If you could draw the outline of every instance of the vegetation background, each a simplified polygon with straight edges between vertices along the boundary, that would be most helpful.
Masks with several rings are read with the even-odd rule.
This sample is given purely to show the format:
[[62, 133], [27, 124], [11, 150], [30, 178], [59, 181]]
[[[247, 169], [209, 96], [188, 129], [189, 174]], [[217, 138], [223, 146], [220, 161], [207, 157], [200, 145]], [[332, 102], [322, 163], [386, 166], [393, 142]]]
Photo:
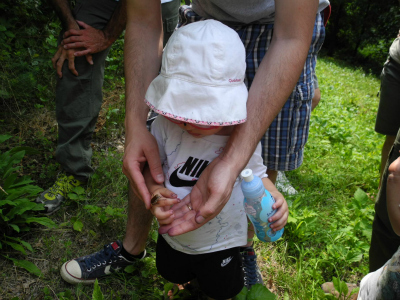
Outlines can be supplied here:
[[[70, 286], [59, 277], [59, 267], [67, 260], [99, 250], [106, 243], [123, 236], [126, 217], [127, 181], [121, 171], [121, 166], [124, 138], [124, 113], [123, 36], [116, 41], [108, 58], [104, 89], [104, 100], [93, 143], [94, 153], [93, 161], [96, 171], [87, 190], [77, 189], [70, 195], [71, 200], [59, 211], [48, 219], [36, 213], [41, 208], [30, 203], [42, 189], [52, 185], [59, 171], [54, 155], [57, 138], [57, 124], [55, 118], [54, 90], [56, 79], [50, 60], [56, 49], [60, 25], [49, 3], [43, 0], [3, 0], [0, 5], [0, 188], [0, 299], [99, 299], [103, 296], [107, 299], [164, 299], [163, 292], [169, 285], [156, 273], [154, 255], [156, 232], [155, 226], [148, 239], [148, 258], [119, 275], [104, 279], [96, 286]], [[378, 102], [379, 74], [391, 43], [398, 33], [400, 22], [399, 2], [395, 0], [332, 0], [332, 15], [327, 27], [327, 38], [316, 68], [322, 95], [321, 103], [312, 114], [310, 136], [306, 147], [303, 167], [285, 174], [299, 193], [285, 196], [290, 206], [290, 216], [284, 238], [274, 244], [255, 243], [266, 286], [281, 299], [323, 299], [329, 297], [321, 292], [320, 285], [335, 278], [356, 284], [368, 270], [368, 255], [374, 200], [377, 191], [382, 137], [374, 132], [374, 123]]]

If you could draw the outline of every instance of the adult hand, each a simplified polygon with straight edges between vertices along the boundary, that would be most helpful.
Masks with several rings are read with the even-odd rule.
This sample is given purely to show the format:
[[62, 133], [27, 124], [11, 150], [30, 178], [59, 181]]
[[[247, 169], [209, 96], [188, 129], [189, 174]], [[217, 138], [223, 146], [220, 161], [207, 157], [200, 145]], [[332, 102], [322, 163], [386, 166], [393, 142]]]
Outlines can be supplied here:
[[69, 30], [64, 33], [62, 44], [65, 49], [75, 49], [74, 56], [86, 56], [87, 61], [93, 65], [92, 54], [99, 52], [108, 48], [112, 43], [112, 42], [108, 40], [102, 30], [96, 29], [82, 21], [76, 21], [82, 29], [78, 30], [74, 29]]
[[[185, 197], [181, 202], [171, 207], [174, 211], [175, 219], [171, 224], [165, 226], [161, 226], [159, 230], [161, 234], [167, 233], [171, 236], [175, 236], [197, 229], [216, 216], [223, 208], [229, 199], [236, 179], [238, 175], [234, 170], [234, 166], [217, 156], [203, 172], [190, 194]], [[191, 206], [193, 210], [188, 209], [187, 204]]]
[[143, 200], [147, 208], [150, 208], [150, 194], [144, 180], [142, 172], [145, 163], [147, 162], [152, 176], [155, 181], [160, 184], [164, 182], [164, 179], [157, 143], [155, 139], [150, 133], [145, 126], [135, 126], [132, 130], [130, 138], [127, 137], [125, 145], [125, 151], [123, 161], [123, 172], [130, 181], [131, 187], [135, 194]]
[[61, 77], [62, 79], [62, 68], [65, 61], [66, 60], [68, 60], [68, 67], [72, 74], [73, 74], [78, 77], [78, 72], [76, 71], [74, 62], [75, 58], [74, 53], [75, 50], [68, 50], [64, 49], [60, 44], [57, 51], [57, 52], [51, 60], [53, 65], [53, 67], [56, 71], [60, 79]]

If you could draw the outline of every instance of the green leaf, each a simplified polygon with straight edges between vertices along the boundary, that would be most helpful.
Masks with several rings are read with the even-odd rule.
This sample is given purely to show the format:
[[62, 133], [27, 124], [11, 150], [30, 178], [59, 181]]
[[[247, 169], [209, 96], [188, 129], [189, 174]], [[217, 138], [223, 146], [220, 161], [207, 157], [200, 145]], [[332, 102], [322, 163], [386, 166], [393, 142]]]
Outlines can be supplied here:
[[257, 300], [261, 299], [266, 300], [274, 300], [276, 299], [276, 295], [269, 291], [267, 287], [266, 287], [261, 284], [256, 284], [252, 286], [247, 296], [247, 300]]
[[357, 262], [361, 261], [361, 260], [363, 256], [362, 252], [358, 251], [350, 251], [352, 252], [348, 252], [346, 256], [346, 261], [350, 263], [353, 262]]
[[97, 278], [94, 284], [94, 288], [92, 296], [92, 300], [102, 300], [104, 299], [104, 295], [102, 293], [98, 283], [98, 282]]
[[78, 195], [81, 195], [85, 193], [85, 189], [83, 187], [80, 186], [76, 187], [75, 187], [71, 190]]
[[17, 152], [24, 151], [26, 155], [31, 155], [40, 154], [41, 152], [31, 147], [25, 146], [19, 146], [21, 147], [16, 147], [11, 150], [10, 151], [11, 154], [13, 154]]
[[132, 265], [127, 265], [129, 266], [125, 267], [124, 271], [127, 273], [132, 273], [134, 272], [136, 268]]
[[239, 294], [238, 294], [232, 299], [237, 300], [246, 300], [247, 298], [248, 290], [246, 286], [244, 286]]
[[341, 292], [343, 295], [347, 295], [348, 291], [348, 287], [346, 283], [344, 281], [340, 281]]
[[73, 229], [77, 231], [81, 232], [83, 228], [83, 224], [80, 220], [76, 220], [73, 225]]
[[338, 278], [334, 277], [333, 276], [333, 281], [332, 279], [334, 286], [334, 287], [336, 291], [340, 291], [340, 280]]
[[357, 200], [352, 202], [357, 206], [357, 208], [362, 209], [367, 205], [370, 201], [367, 194], [362, 190], [358, 188], [355, 193], [354, 195], [354, 199]]
[[168, 292], [174, 288], [174, 284], [169, 282], [170, 283], [166, 283], [164, 286], [164, 294], [167, 295], [168, 295]]
[[12, 260], [17, 267], [21, 267], [23, 268], [32, 274], [36, 275], [36, 276], [40, 277], [43, 275], [41, 271], [36, 265], [31, 262], [24, 260], [20, 260], [7, 257], [8, 259]]
[[31, 218], [26, 218], [25, 221], [27, 223], [37, 223], [45, 226], [49, 228], [53, 228], [57, 227], [55, 222], [50, 219], [46, 217], [29, 217]]
[[[13, 136], [11, 135], [0, 135], [0, 143], [2, 143], [7, 140], [11, 138]], [[0, 26], [1, 28], [1, 24]]]
[[16, 225], [14, 224], [10, 224], [8, 225], [16, 231], [16, 232], [20, 232], [20, 228]]
[[19, 251], [25, 255], [26, 255], [26, 252], [22, 245], [15, 243], [3, 240], [4, 243], [10, 246], [14, 249], [18, 251]]

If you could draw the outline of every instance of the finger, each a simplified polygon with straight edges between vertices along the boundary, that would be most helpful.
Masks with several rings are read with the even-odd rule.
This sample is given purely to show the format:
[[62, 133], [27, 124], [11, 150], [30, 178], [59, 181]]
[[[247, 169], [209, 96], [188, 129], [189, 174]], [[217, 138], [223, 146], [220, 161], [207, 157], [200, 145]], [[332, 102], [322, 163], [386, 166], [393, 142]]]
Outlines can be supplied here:
[[64, 56], [62, 56], [57, 60], [56, 65], [56, 71], [60, 79], [61, 77], [62, 79], [62, 70], [64, 63], [65, 59]]
[[170, 236], [174, 236], [178, 235], [194, 230], [199, 227], [201, 227], [195, 221], [196, 212], [194, 211], [190, 211], [187, 213], [182, 217], [178, 219], [177, 219], [175, 215], [175, 220], [171, 223], [169, 225], [161, 226], [159, 229], [159, 233], [162, 234], [168, 233]]
[[268, 219], [268, 223], [269, 222], [271, 223], [276, 221], [281, 218], [282, 218], [286, 211], [288, 211], [287, 206], [287, 205], [283, 204], [285, 205], [283, 205], [277, 209], [274, 215]]
[[162, 220], [158, 219], [157, 220], [160, 226], [165, 226], [172, 223], [173, 222], [175, 218], [174, 214], [171, 215], [171, 216], [167, 218]]
[[63, 44], [64, 49], [72, 49], [85, 48], [85, 43], [80, 41], [76, 41], [68, 43], [64, 42], [64, 46]]
[[51, 60], [52, 62], [53, 67], [56, 71], [57, 69], [57, 68], [56, 64], [60, 57], [63, 50], [60, 46], [57, 51]]
[[78, 76], [78, 73], [76, 69], [75, 68], [74, 59], [69, 58], [68, 61], [68, 67], [71, 73], [75, 75], [76, 76]]
[[274, 230], [272, 231], [277, 231], [282, 229], [287, 224], [288, 212], [287, 212], [285, 213], [284, 213], [283, 217], [278, 220], [272, 224], [271, 224], [270, 228]]
[[161, 164], [160, 155], [159, 157], [158, 147], [154, 149], [152, 149], [146, 153], [146, 156], [150, 171], [153, 178], [156, 182], [160, 184], [164, 182], [164, 176]]
[[[74, 51], [74, 56], [77, 57], [84, 56], [90, 54], [91, 50], [89, 49], [84, 50], [75, 52]], [[91, 64], [93, 64], [93, 59], [92, 62]]]
[[81, 31], [82, 30], [73, 29], [71, 29], [67, 31], [63, 34], [63, 39], [65, 40], [67, 38], [71, 36], [79, 36], [83, 34]]
[[164, 208], [158, 207], [152, 207], [151, 210], [153, 214], [156, 218], [160, 220], [164, 220], [171, 217], [173, 215], [173, 211], [171, 210], [164, 210]]
[[137, 161], [131, 162], [127, 160], [124, 160], [123, 168], [123, 172], [130, 182], [134, 193], [143, 200], [147, 209], [150, 209], [151, 205], [150, 202], [151, 196], [148, 190], [146, 185], [141, 171], [144, 164], [145, 159], [143, 157], [138, 160], [143, 160], [143, 163]]
[[277, 209], [282, 206], [282, 205], [284, 202], [285, 201], [283, 197], [274, 197], [275, 201], [276, 202], [272, 205], [272, 209]]
[[[87, 54], [86, 57], [87, 62], [91, 65], [93, 65], [93, 61], [92, 56], [91, 54]], [[78, 56], [75, 54], [79, 52], [75, 52], [74, 55], [74, 56]], [[82, 51], [82, 52], [89, 51], [91, 50], [84, 50], [86, 51]]]
[[80, 27], [85, 28], [83, 29], [91, 28], [91, 26], [82, 21], [80, 21], [76, 20], [76, 21]]
[[[173, 199], [161, 198], [163, 199], [159, 199], [156, 204], [151, 205], [153, 206], [162, 207], [168, 206], [171, 206], [175, 204], [180, 202], [180, 200], [178, 199]], [[170, 211], [174, 212], [173, 210]]]

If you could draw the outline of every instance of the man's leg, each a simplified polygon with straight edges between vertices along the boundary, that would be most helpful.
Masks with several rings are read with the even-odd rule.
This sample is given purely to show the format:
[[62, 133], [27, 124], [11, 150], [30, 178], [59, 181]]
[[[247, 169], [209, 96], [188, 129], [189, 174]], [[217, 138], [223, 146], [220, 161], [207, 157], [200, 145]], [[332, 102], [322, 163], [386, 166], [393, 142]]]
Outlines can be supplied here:
[[375, 215], [372, 228], [372, 233], [371, 244], [369, 252], [369, 266], [370, 272], [375, 271], [383, 266], [383, 264], [391, 258], [400, 245], [400, 238], [393, 230], [388, 215], [386, 201], [386, 190], [388, 174], [389, 174], [388, 169], [391, 163], [399, 157], [400, 143], [400, 130], [399, 130], [386, 162], [382, 178], [382, 185], [378, 193], [375, 208]]
[[[64, 64], [62, 70], [63, 77], [57, 79], [56, 94], [56, 114], [58, 125], [58, 143], [56, 151], [56, 159], [61, 165], [63, 172], [58, 178], [53, 186], [41, 194], [35, 201], [44, 204], [47, 213], [51, 213], [57, 210], [65, 200], [68, 193], [72, 188], [86, 183], [88, 179], [94, 171], [91, 165], [92, 150], [91, 141], [102, 102], [102, 89], [104, 77], [105, 62], [109, 49], [93, 54], [94, 65], [90, 65], [86, 60], [86, 57], [76, 57], [74, 61], [78, 76], [70, 73], [67, 60]], [[76, 19], [81, 20], [98, 29], [103, 28], [111, 17], [117, 5], [117, 2], [105, 0], [94, 1], [84, 1], [78, 1], [73, 13]]]
[[132, 190], [129, 186], [128, 202], [128, 217], [125, 236], [123, 242], [123, 248], [129, 253], [133, 255], [138, 255], [144, 251], [145, 249], [147, 239], [150, 229], [153, 217], [150, 211], [145, 208], [143, 201], [136, 196]]
[[392, 135], [386, 135], [385, 141], [382, 148], [381, 155], [381, 160], [380, 175], [379, 188], [381, 187], [382, 183], [382, 179], [385, 168], [389, 153], [392, 147], [395, 140], [396, 136]]

